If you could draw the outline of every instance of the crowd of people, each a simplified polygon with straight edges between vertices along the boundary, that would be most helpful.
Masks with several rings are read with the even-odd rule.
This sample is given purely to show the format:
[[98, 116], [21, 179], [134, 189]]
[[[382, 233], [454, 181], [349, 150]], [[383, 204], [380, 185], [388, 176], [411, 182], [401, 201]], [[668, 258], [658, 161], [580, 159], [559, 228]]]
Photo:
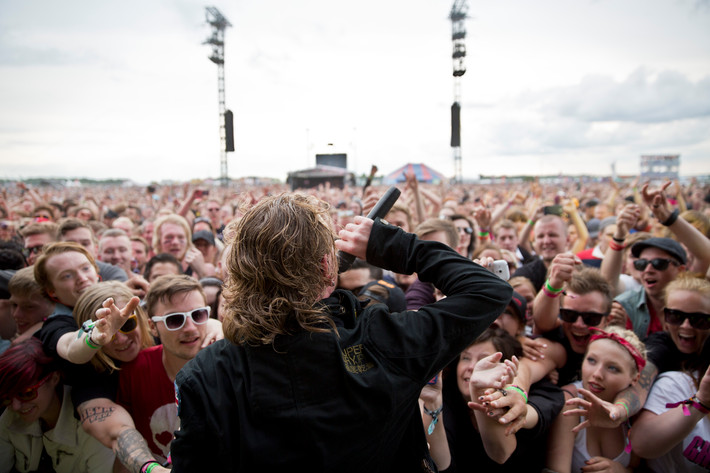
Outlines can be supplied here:
[[[427, 184], [410, 175], [397, 186], [403, 193], [382, 220], [364, 219], [389, 186], [368, 182], [364, 187], [326, 185], [293, 191], [283, 184], [202, 187], [198, 185], [36, 187], [20, 182], [4, 186], [0, 204], [0, 472], [78, 472], [245, 471], [304, 463], [319, 471], [609, 471], [698, 472], [710, 467], [710, 184], [690, 183], [565, 179], [485, 184]], [[338, 274], [337, 250], [357, 256], [352, 266]]]

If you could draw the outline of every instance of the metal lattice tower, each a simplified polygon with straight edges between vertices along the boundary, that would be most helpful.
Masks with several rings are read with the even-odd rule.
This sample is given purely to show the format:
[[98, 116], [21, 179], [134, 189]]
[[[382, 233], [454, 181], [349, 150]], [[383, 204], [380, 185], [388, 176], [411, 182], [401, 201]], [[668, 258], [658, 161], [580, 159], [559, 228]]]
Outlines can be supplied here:
[[466, 52], [465, 41], [466, 33], [465, 22], [468, 8], [467, 0], [454, 0], [449, 17], [452, 23], [452, 31], [453, 51], [452, 50], [454, 84], [453, 90], [454, 94], [454, 101], [451, 108], [451, 146], [453, 151], [455, 174], [455, 180], [458, 184], [462, 182], [462, 161], [460, 131], [461, 89], [461, 78], [466, 72], [465, 62]]
[[224, 45], [225, 29], [232, 26], [216, 7], [206, 7], [206, 21], [212, 28], [212, 35], [202, 44], [209, 44], [212, 48], [212, 53], [208, 58], [218, 66], [218, 90], [220, 134], [220, 177], [222, 186], [227, 186], [229, 181], [228, 173], [227, 152], [227, 134], [225, 124], [225, 90], [224, 67], [225, 58], [224, 49]]

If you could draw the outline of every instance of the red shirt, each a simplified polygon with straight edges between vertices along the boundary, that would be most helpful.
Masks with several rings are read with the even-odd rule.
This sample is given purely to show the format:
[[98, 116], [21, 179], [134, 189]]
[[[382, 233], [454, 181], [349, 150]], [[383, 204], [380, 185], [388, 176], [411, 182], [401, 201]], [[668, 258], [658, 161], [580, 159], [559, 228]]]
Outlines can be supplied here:
[[177, 406], [175, 400], [175, 391], [174, 384], [168, 377], [162, 361], [163, 346], [159, 345], [142, 350], [134, 361], [123, 365], [121, 370], [118, 396], [117, 401], [131, 414], [137, 429], [145, 439], [152, 452], [163, 461], [167, 458], [175, 431], [178, 427]]

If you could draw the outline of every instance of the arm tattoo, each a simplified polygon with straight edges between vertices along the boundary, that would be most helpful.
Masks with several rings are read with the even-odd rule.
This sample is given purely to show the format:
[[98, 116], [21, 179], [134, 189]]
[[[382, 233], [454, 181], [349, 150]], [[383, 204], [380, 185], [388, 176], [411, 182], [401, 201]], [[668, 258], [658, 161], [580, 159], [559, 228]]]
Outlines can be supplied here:
[[154, 458], [141, 434], [135, 428], [129, 428], [122, 431], [118, 437], [115, 452], [118, 458], [125, 467], [132, 473], [138, 473], [142, 465], [148, 461], [153, 460]]
[[115, 408], [113, 407], [96, 407], [92, 408], [84, 409], [80, 414], [82, 424], [87, 422], [91, 424], [105, 421], [114, 412]]
[[625, 389], [616, 396], [616, 401], [623, 401], [627, 403], [630, 416], [637, 414], [643, 406], [653, 383], [658, 374], [658, 369], [653, 363], [648, 362], [646, 366], [642, 371], [638, 382], [633, 386]]

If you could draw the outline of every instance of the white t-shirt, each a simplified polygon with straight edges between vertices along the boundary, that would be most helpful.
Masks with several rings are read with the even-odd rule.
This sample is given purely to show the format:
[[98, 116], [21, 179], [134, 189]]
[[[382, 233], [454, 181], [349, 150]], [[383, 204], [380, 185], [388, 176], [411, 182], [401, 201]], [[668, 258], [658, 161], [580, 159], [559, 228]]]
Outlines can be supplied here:
[[[673, 473], [678, 472], [698, 473], [707, 472], [710, 467], [710, 421], [707, 415], [699, 421], [690, 433], [682, 442], [675, 446], [667, 453], [659, 458], [647, 460], [649, 466], [653, 472]], [[644, 408], [658, 415], [670, 410], [666, 407], [666, 403], [675, 403], [692, 397], [697, 391], [691, 377], [683, 372], [674, 371], [661, 374], [653, 384]]]

